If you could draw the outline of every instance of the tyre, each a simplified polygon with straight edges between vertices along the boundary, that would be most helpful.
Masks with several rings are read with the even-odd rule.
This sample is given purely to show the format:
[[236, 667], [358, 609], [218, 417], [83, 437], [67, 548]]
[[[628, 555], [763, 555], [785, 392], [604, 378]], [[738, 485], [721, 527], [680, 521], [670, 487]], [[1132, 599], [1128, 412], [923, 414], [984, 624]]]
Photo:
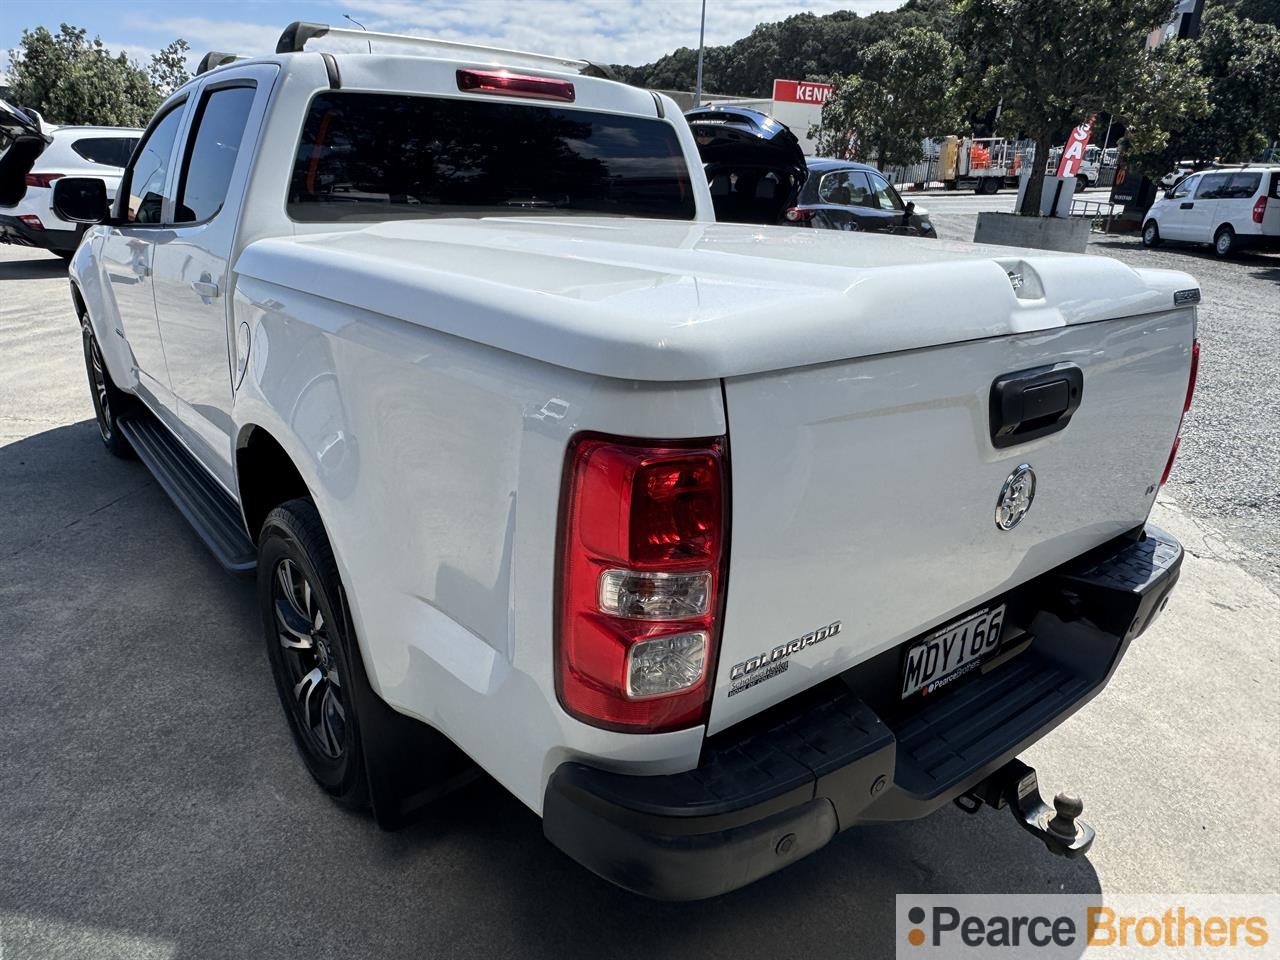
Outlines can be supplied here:
[[1144, 226], [1141, 238], [1144, 247], [1152, 248], [1159, 246], [1161, 242], [1158, 225], [1154, 220], [1148, 220]]
[[137, 399], [116, 387], [104, 362], [96, 337], [87, 317], [81, 317], [83, 349], [87, 374], [97, 423], [103, 444], [112, 455], [124, 459], [134, 459], [136, 455], [129, 443], [118, 429], [118, 419], [135, 408]]
[[1083, 193], [1089, 186], [1089, 182], [1086, 176], [1082, 175], [1077, 175], [1076, 180], [1077, 185], [1076, 190], [1077, 193]]
[[1001, 185], [999, 180], [995, 178], [987, 178], [985, 185], [985, 193], [988, 195], [994, 195], [998, 193]]
[[302, 758], [314, 779], [339, 803], [359, 810], [368, 804], [368, 787], [354, 694], [357, 677], [355, 661], [359, 653], [346, 608], [334, 557], [317, 509], [309, 499], [293, 499], [272, 510], [264, 522], [259, 539], [257, 585], [268, 655], [280, 700]]
[[1213, 246], [1218, 258], [1229, 258], [1234, 254], [1237, 248], [1237, 240], [1233, 229], [1228, 225], [1224, 225], [1215, 233]]
[[944, 190], [949, 191], [954, 191], [958, 189], [958, 184], [957, 180], [943, 180]]

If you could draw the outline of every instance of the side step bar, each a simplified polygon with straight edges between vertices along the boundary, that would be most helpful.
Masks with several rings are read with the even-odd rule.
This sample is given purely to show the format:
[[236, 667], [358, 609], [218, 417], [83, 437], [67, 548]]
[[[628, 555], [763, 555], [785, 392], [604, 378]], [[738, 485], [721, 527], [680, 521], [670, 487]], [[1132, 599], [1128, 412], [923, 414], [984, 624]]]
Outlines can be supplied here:
[[223, 567], [233, 573], [248, 573], [256, 569], [256, 550], [244, 529], [239, 507], [171, 433], [147, 411], [119, 418], [117, 426], [163, 489]]

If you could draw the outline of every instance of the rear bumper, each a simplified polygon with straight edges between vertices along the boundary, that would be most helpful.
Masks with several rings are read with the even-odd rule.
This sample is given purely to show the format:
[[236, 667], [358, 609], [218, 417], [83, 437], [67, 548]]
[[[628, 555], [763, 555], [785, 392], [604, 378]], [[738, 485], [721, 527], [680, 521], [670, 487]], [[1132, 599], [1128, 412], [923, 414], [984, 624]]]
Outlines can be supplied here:
[[61, 230], [45, 229], [33, 229], [15, 216], [0, 215], [0, 243], [6, 243], [41, 248], [61, 252], [71, 252], [75, 250], [83, 233], [82, 229]]
[[745, 723], [707, 741], [698, 769], [667, 776], [635, 776], [603, 771], [574, 761], [560, 765], [548, 782], [543, 811], [544, 831], [549, 840], [598, 875], [633, 892], [661, 899], [693, 900], [730, 892], [823, 847], [836, 833], [860, 823], [920, 818], [972, 790], [1102, 690], [1129, 645], [1162, 611], [1181, 570], [1182, 548], [1169, 534], [1149, 525], [1138, 537], [1125, 537], [1045, 575], [1033, 584], [1036, 613], [1030, 627], [1031, 643], [1023, 651], [908, 716], [880, 715], [841, 680], [790, 701], [758, 723]]

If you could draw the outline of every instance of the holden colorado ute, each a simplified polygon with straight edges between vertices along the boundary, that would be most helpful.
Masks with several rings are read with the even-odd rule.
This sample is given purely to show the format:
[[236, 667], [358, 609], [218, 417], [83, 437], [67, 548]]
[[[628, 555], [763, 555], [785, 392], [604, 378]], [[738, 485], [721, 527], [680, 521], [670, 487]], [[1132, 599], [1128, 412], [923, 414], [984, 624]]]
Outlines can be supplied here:
[[[131, 159], [112, 210], [99, 180], [65, 177], [54, 184], [60, 213], [91, 226], [71, 261], [70, 280], [101, 437], [114, 455], [137, 454], [226, 568], [255, 573], [269, 663], [302, 758], [324, 790], [391, 828], [482, 768], [540, 816], [548, 841], [605, 879], [651, 897], [698, 899], [739, 887], [804, 857], [858, 824], [921, 818], [945, 804], [1002, 807], [1055, 854], [1081, 855], [1095, 838], [1075, 796], [1041, 799], [1034, 771], [1016, 756], [1102, 690], [1129, 646], [1163, 609], [1183, 559], [1179, 544], [1146, 520], [1173, 460], [1196, 372], [1196, 282], [1183, 273], [1132, 269], [1113, 260], [901, 237], [717, 223], [694, 136], [671, 98], [612, 81], [589, 62], [300, 24], [287, 28], [273, 57], [217, 58], [162, 105]], [[6, 128], [8, 174], [39, 152], [19, 122]]]

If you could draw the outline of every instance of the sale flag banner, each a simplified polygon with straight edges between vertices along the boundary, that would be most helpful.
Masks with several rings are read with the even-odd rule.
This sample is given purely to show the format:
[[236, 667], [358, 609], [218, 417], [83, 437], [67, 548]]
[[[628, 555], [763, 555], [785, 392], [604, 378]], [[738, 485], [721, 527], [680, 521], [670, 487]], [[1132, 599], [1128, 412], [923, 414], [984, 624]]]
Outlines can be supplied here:
[[1093, 118], [1077, 125], [1073, 130], [1063, 150], [1057, 173], [1058, 177], [1075, 177], [1083, 160], [1086, 148], [1090, 140]]

